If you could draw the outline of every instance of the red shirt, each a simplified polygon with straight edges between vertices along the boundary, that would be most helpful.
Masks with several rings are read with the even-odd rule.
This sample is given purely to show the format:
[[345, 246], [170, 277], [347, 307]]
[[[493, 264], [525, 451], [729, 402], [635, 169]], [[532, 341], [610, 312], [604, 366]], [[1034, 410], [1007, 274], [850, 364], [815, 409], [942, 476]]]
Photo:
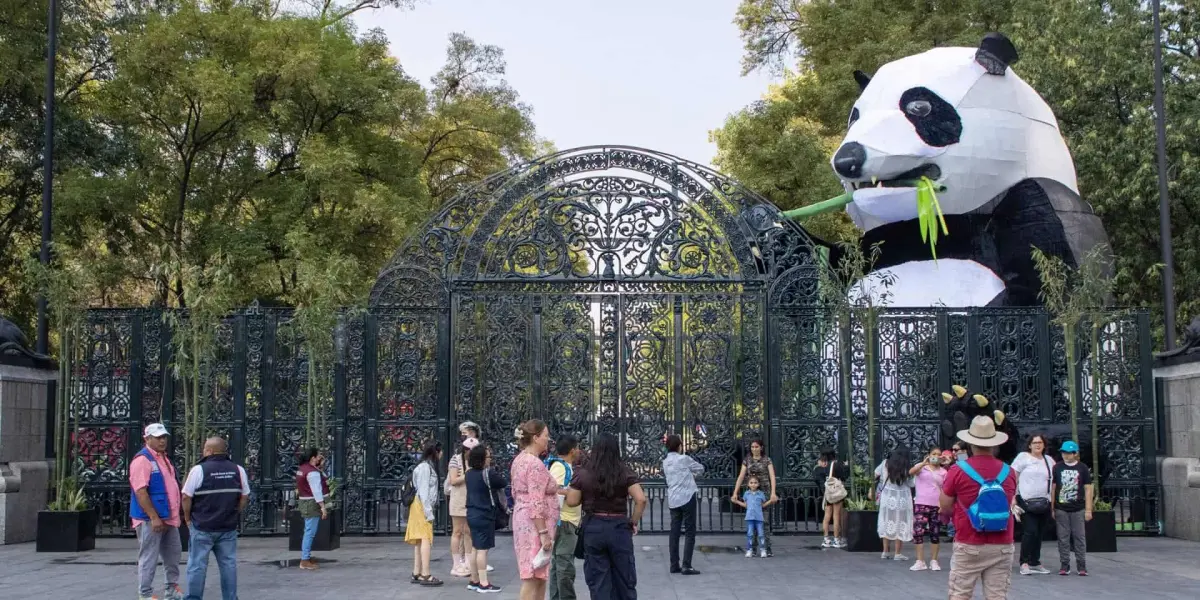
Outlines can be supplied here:
[[[1003, 532], [985, 533], [976, 532], [969, 519], [968, 510], [978, 497], [980, 486], [956, 465], [950, 468], [944, 483], [943, 493], [955, 498], [953, 521], [956, 532], [955, 542], [971, 545], [1000, 544], [1012, 544], [1014, 524], [1011, 515], [1007, 529]], [[1004, 464], [1001, 460], [988, 456], [972, 456], [967, 461], [985, 481], [990, 481], [997, 477]], [[1010, 469], [1009, 475], [1002, 485], [1011, 506], [1017, 490], [1017, 475]]]

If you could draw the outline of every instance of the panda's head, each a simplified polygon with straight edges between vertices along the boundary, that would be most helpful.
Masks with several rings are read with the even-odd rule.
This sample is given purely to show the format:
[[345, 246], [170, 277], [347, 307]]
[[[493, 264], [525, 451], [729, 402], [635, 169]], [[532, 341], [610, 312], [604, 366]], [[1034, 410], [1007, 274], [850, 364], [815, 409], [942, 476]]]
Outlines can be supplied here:
[[909, 183], [926, 176], [946, 188], [936, 196], [944, 214], [963, 214], [976, 211], [1024, 179], [1037, 178], [1055, 180], [1078, 194], [1073, 162], [1047, 102], [1008, 67], [1018, 59], [1011, 41], [996, 32], [985, 37], [979, 48], [937, 48], [883, 65], [873, 77], [858, 71], [854, 75], [863, 91], [850, 112], [848, 133], [830, 162], [854, 200], [847, 209], [854, 222], [864, 230], [895, 222], [917, 218], [916, 188]]

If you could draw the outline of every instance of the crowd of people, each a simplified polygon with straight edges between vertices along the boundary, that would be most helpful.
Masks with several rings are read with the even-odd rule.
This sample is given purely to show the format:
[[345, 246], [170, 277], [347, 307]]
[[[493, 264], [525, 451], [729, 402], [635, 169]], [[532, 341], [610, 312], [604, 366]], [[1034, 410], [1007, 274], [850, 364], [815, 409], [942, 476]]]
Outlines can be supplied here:
[[[584, 580], [593, 598], [635, 600], [638, 577], [632, 539], [647, 503], [639, 478], [622, 458], [618, 440], [608, 433], [597, 436], [586, 453], [574, 435], [559, 435], [551, 452], [551, 433], [544, 422], [534, 419], [521, 424], [513, 434], [518, 449], [506, 476], [492, 467], [493, 451], [474, 422], [463, 422], [443, 479], [439, 471], [444, 452], [440, 441], [426, 441], [402, 498], [408, 509], [405, 541], [413, 547], [412, 584], [435, 587], [446, 583], [430, 572], [436, 509], [445, 500], [452, 522], [450, 575], [467, 579], [466, 589], [480, 593], [501, 592], [489, 579], [488, 552], [495, 547], [497, 530], [511, 526], [522, 600], [575, 600], [575, 559], [583, 558]], [[948, 451], [932, 447], [915, 462], [906, 448], [895, 449], [874, 471], [876, 484], [868, 495], [878, 503], [877, 533], [883, 542], [883, 560], [906, 561], [904, 543], [914, 544], [916, 557], [910, 571], [940, 571], [939, 552], [943, 534], [954, 540], [949, 582], [950, 599], [970, 598], [979, 583], [986, 599], [1005, 598], [1013, 569], [1014, 520], [1022, 525], [1019, 561], [1021, 575], [1050, 574], [1041, 562], [1041, 542], [1051, 522], [1056, 526], [1061, 575], [1070, 575], [1072, 551], [1077, 575], [1087, 576], [1085, 522], [1091, 520], [1094, 500], [1092, 477], [1073, 440], [1061, 444], [1061, 463], [1050, 457], [1046, 437], [1035, 434], [1010, 466], [993, 455], [1008, 438], [989, 417], [977, 417]], [[152, 588], [159, 560], [164, 564], [167, 600], [202, 599], [210, 552], [217, 559], [223, 600], [237, 600], [237, 528], [251, 492], [246, 471], [230, 460], [225, 439], [208, 439], [202, 458], [180, 485], [167, 454], [168, 432], [161, 423], [145, 427], [145, 445], [130, 464], [131, 516], [139, 547], [137, 574], [140, 600], [155, 599]], [[667, 435], [662, 466], [671, 518], [669, 549], [671, 574], [698, 575], [693, 565], [699, 492], [696, 479], [705, 467], [685, 453], [680, 436]], [[778, 502], [775, 469], [760, 440], [753, 440], [734, 485], [732, 502], [745, 510], [746, 557], [771, 557], [769, 507]], [[328, 518], [329, 486], [321, 453], [312, 447], [302, 454], [296, 476], [297, 509], [304, 522], [300, 569], [319, 569], [310, 552], [321, 520]], [[847, 485], [852, 473], [833, 448], [822, 449], [814, 474], [823, 507], [823, 548], [845, 548]], [[180, 588], [180, 527], [188, 527], [187, 594]]]
[[[1075, 555], [1075, 573], [1087, 576], [1085, 523], [1093, 518], [1094, 494], [1090, 469], [1080, 461], [1078, 443], [1069, 440], [1060, 445], [1061, 463], [1050, 457], [1045, 436], [1032, 434], [1025, 449], [1009, 465], [995, 456], [995, 449], [1007, 441], [1007, 434], [997, 431], [993, 419], [976, 416], [968, 429], [958, 432], [958, 440], [949, 451], [931, 447], [915, 464], [908, 449], [896, 448], [874, 471], [876, 484], [868, 496], [878, 504], [877, 533], [883, 544], [882, 560], [908, 561], [902, 550], [905, 543], [915, 544], [916, 559], [910, 571], [940, 571], [939, 553], [943, 530], [954, 543], [950, 564], [949, 597], [954, 600], [971, 598], [977, 585], [981, 585], [985, 600], [1006, 599], [1013, 570], [1015, 522], [1022, 524], [1018, 560], [1021, 575], [1050, 574], [1041, 562], [1041, 542], [1051, 521], [1056, 526], [1061, 577], [1071, 574], [1071, 553]], [[844, 548], [845, 481], [850, 477], [849, 467], [837, 459], [834, 449], [823, 450], [815, 472], [824, 502], [824, 548]], [[751, 522], [750, 502], [746, 502], [748, 527]]]

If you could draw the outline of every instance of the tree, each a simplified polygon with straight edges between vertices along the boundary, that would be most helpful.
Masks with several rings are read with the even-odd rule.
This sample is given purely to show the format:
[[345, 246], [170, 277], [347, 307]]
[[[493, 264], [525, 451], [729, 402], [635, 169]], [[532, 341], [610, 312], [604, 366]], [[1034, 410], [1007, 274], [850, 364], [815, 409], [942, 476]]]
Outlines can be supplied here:
[[519, 101], [519, 96], [502, 78], [506, 69], [502, 50], [496, 46], [479, 44], [461, 33], [450, 34], [446, 64], [432, 79], [433, 87], [428, 93], [426, 115], [406, 124], [402, 136], [419, 149], [422, 178], [436, 206], [445, 202], [466, 188], [512, 165], [553, 151], [553, 147], [536, 136], [531, 107]]
[[[36, 255], [40, 239], [44, 94], [47, 0], [7, 0], [0, 14], [0, 313], [27, 327], [33, 324], [34, 296], [21, 293], [23, 281], [38, 276], [26, 268], [25, 258]], [[57, 173], [76, 164], [100, 164], [108, 157], [102, 135], [78, 110], [80, 98], [111, 72], [112, 58], [106, 33], [126, 15], [105, 8], [108, 3], [98, 0], [59, 0], [58, 57], [56, 64], [56, 139], [55, 168]]]
[[[1074, 157], [1081, 193], [1106, 224], [1116, 259], [1115, 294], [1118, 305], [1161, 307], [1157, 193], [1152, 102], [1153, 94], [1149, 6], [1136, 0], [1039, 2], [1035, 0], [841, 1], [743, 0], [736, 19], [746, 44], [746, 67], [752, 69], [794, 65], [795, 71], [763, 99], [767, 107], [754, 106], [730, 118], [713, 136], [722, 157], [739, 157], [721, 165], [765, 190], [824, 189], [825, 183], [814, 174], [821, 164], [797, 159], [798, 170], [777, 168], [798, 151], [771, 151], [796, 141], [795, 134], [779, 123], [813, 122], [826, 144], [835, 145], [845, 131], [846, 117], [858, 90], [849, 74], [857, 68], [869, 73], [890, 60], [944, 45], [975, 46], [986, 31], [1002, 31], [1013, 40], [1022, 58], [1013, 68], [1052, 106]], [[1190, 4], [1164, 4], [1166, 87], [1173, 237], [1175, 244], [1177, 290], [1200, 289], [1200, 172], [1193, 168], [1200, 150], [1200, 45], [1200, 22]], [[1200, 311], [1200, 298], [1180, 294], [1179, 325]], [[1155, 311], [1156, 337], [1162, 338], [1162, 311]], [[829, 226], [814, 220], [805, 224], [827, 235]], [[754, 137], [739, 132], [762, 131]]]
[[[98, 281], [93, 305], [190, 306], [183, 271], [210, 269], [218, 256], [226, 257], [231, 275], [231, 302], [293, 304], [301, 300], [302, 257], [288, 237], [302, 235], [331, 256], [345, 257], [353, 290], [364, 291], [408, 231], [460, 189], [550, 148], [536, 136], [529, 109], [503, 80], [503, 52], [456, 34], [450, 40], [447, 64], [428, 90], [404, 73], [380, 30], [358, 33], [350, 16], [369, 8], [411, 6], [408, 0], [319, 0], [285, 5], [263, 0], [133, 1], [116, 5], [100, 0], [63, 0], [66, 22], [82, 19], [79, 5], [96, 8], [87, 44], [70, 42], [78, 34], [65, 25], [59, 81], [82, 82], [60, 99], [59, 174], [56, 178], [55, 236], [88, 262]], [[0, 35], [4, 70], [0, 83], [0, 233], [0, 284], [0, 310], [15, 312], [19, 322], [32, 320], [32, 296], [7, 293], [22, 273], [21, 258], [36, 252], [38, 242], [41, 54], [45, 35], [36, 35], [45, 7], [28, 0], [9, 28], [22, 35]]]

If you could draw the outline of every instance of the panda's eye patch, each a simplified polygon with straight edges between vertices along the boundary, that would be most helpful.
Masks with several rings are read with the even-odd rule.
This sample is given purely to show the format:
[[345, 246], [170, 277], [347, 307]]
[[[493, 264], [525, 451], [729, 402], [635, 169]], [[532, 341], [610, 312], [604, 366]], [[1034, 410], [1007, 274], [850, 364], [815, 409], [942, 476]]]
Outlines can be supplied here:
[[860, 117], [860, 112], [858, 108], [854, 107], [851, 112], [849, 117], [848, 126], [853, 125]]
[[898, 107], [912, 125], [924, 143], [932, 147], [945, 147], [959, 142], [962, 134], [962, 121], [956, 109], [930, 89], [923, 87], [909, 88], [901, 94]]
[[925, 100], [915, 100], [905, 104], [905, 111], [906, 113], [915, 117], [927, 117], [932, 111], [932, 107], [931, 103]]

